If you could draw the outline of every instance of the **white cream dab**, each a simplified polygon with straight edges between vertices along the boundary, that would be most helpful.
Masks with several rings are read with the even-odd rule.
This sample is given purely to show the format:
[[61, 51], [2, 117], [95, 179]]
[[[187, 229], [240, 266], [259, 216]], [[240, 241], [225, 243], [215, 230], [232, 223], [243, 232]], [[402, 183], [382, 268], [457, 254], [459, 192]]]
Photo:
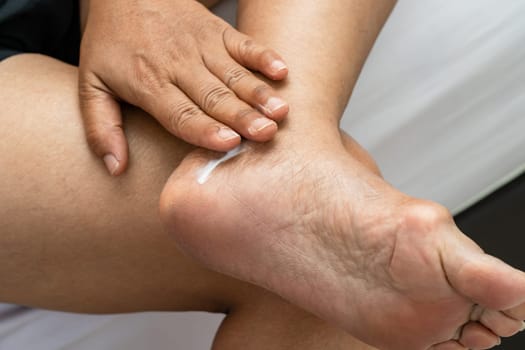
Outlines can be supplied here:
[[198, 171], [198, 175], [197, 182], [202, 185], [206, 182], [213, 171], [217, 166], [226, 161], [236, 156], [241, 153], [245, 150], [242, 144], [229, 151], [221, 158], [209, 161], [207, 165], [202, 168]]

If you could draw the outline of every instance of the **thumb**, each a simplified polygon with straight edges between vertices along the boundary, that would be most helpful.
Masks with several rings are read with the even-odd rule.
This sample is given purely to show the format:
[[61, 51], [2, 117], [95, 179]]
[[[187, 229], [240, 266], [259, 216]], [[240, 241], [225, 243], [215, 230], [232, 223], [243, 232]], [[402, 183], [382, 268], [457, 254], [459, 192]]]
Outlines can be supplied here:
[[79, 94], [82, 117], [87, 141], [90, 147], [97, 156], [102, 158], [109, 173], [116, 176], [124, 172], [128, 162], [128, 146], [122, 125], [122, 117], [119, 103], [115, 100], [114, 96], [109, 93], [102, 82], [95, 84], [88, 82], [83, 82], [81, 77], [79, 88]]

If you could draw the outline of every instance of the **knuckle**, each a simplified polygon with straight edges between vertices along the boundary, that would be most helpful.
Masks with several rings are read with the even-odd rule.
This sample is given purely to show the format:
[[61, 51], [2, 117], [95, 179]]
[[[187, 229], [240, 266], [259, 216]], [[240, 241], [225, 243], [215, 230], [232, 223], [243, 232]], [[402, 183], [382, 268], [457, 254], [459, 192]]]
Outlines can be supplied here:
[[251, 109], [239, 109], [235, 115], [235, 122], [238, 124], [240, 124], [251, 117], [255, 117], [259, 115], [258, 114], [255, 110]]
[[269, 86], [265, 84], [260, 84], [253, 89], [253, 98], [258, 101], [266, 101], [268, 98], [270, 94], [271, 90]]
[[215, 111], [219, 105], [225, 102], [232, 97], [232, 92], [228, 89], [222, 86], [215, 86], [210, 88], [204, 89], [202, 92], [202, 102], [201, 106], [207, 111]]
[[185, 135], [192, 122], [200, 115], [200, 111], [197, 106], [190, 102], [183, 102], [173, 106], [168, 116], [168, 122], [171, 129], [180, 135]]
[[99, 136], [96, 130], [92, 128], [88, 128], [87, 130], [86, 128], [86, 137], [88, 144], [92, 146], [97, 146], [95, 145], [99, 144], [100, 140]]
[[95, 127], [87, 127], [85, 133], [87, 142], [91, 149], [98, 155], [99, 155], [104, 152], [103, 146], [104, 146], [103, 142], [103, 138], [102, 138], [99, 130]]
[[239, 53], [241, 57], [249, 56], [253, 51], [255, 46], [255, 42], [250, 38], [246, 38], [242, 40], [241, 40], [239, 44]]
[[177, 49], [170, 50], [166, 52], [166, 57], [165, 62], [168, 66], [171, 63], [168, 61], [174, 62], [176, 67], [184, 62], [192, 62], [195, 60], [196, 48], [198, 44], [196, 37], [190, 33], [179, 33], [176, 39], [168, 39], [167, 47], [172, 47]]
[[250, 74], [246, 70], [239, 67], [231, 67], [226, 70], [225, 75], [225, 81], [226, 85], [230, 88], [232, 88], [241, 81], [250, 76]]
[[103, 122], [98, 122], [96, 123], [90, 123], [86, 125], [85, 129], [85, 133], [86, 139], [88, 144], [91, 148], [96, 154], [102, 155], [110, 148], [112, 143], [118, 139], [124, 136], [123, 132], [123, 128], [122, 124], [115, 124]]
[[80, 99], [80, 103], [82, 107], [84, 107], [93, 101], [100, 99], [101, 95], [101, 91], [95, 87], [95, 86], [90, 83], [86, 81], [80, 81], [78, 87], [78, 91]]
[[[79, 74], [78, 87], [78, 92], [80, 107], [85, 110], [97, 103], [114, 97], [114, 93], [106, 84], [101, 77], [94, 73], [88, 72], [83, 73]], [[84, 112], [83, 115], [84, 118]]]

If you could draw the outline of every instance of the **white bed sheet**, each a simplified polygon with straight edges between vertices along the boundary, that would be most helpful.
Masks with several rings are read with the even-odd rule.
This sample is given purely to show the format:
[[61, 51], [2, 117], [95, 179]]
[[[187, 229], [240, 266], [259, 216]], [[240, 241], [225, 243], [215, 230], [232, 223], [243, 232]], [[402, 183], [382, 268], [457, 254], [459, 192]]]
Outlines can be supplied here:
[[440, 202], [456, 213], [474, 202], [525, 170], [525, 20], [525, 2], [518, 0], [495, 1], [491, 0], [401, 0], [379, 39], [364, 69], [343, 121], [343, 127], [369, 149], [378, 162], [387, 180], [405, 192]]
[[[398, 6], [377, 43], [364, 70], [342, 124], [344, 128], [371, 151], [389, 181], [404, 191], [417, 196], [436, 200], [457, 211], [509, 180], [525, 168], [525, 20], [525, 2], [520, 0], [400, 0]], [[86, 316], [20, 308], [8, 305], [0, 305], [0, 350], [34, 349], [39, 350], [119, 350], [167, 349], [196, 350], [208, 349], [221, 316], [196, 313], [155, 313], [108, 316]], [[232, 18], [233, 0], [218, 7], [217, 12]]]

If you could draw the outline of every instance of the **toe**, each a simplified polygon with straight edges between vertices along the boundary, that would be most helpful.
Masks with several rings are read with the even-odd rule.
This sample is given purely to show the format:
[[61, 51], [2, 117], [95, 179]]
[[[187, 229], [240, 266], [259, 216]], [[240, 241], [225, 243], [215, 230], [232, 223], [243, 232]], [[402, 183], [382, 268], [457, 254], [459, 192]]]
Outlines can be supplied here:
[[523, 322], [510, 317], [506, 315], [502, 312], [493, 310], [484, 310], [480, 318], [479, 322], [489, 329], [495, 334], [501, 337], [509, 337], [521, 331], [523, 326]]
[[525, 320], [525, 303], [523, 303], [519, 305], [507, 310], [505, 310], [505, 314], [515, 319], [520, 320]]
[[465, 347], [469, 349], [476, 350], [480, 350], [489, 349], [500, 344], [501, 342], [500, 338], [490, 330], [481, 324], [477, 322], [469, 322], [464, 326], [459, 342]]
[[457, 239], [447, 243], [447, 250], [445, 254], [444, 264], [447, 276], [453, 287], [460, 293], [476, 303], [488, 309], [501, 310], [510, 309], [524, 302], [525, 290], [525, 273], [513, 268], [502, 261], [492, 256], [486, 254], [474, 248], [474, 243], [470, 244], [463, 239]]
[[435, 345], [428, 350], [469, 350], [456, 341], [449, 341]]

